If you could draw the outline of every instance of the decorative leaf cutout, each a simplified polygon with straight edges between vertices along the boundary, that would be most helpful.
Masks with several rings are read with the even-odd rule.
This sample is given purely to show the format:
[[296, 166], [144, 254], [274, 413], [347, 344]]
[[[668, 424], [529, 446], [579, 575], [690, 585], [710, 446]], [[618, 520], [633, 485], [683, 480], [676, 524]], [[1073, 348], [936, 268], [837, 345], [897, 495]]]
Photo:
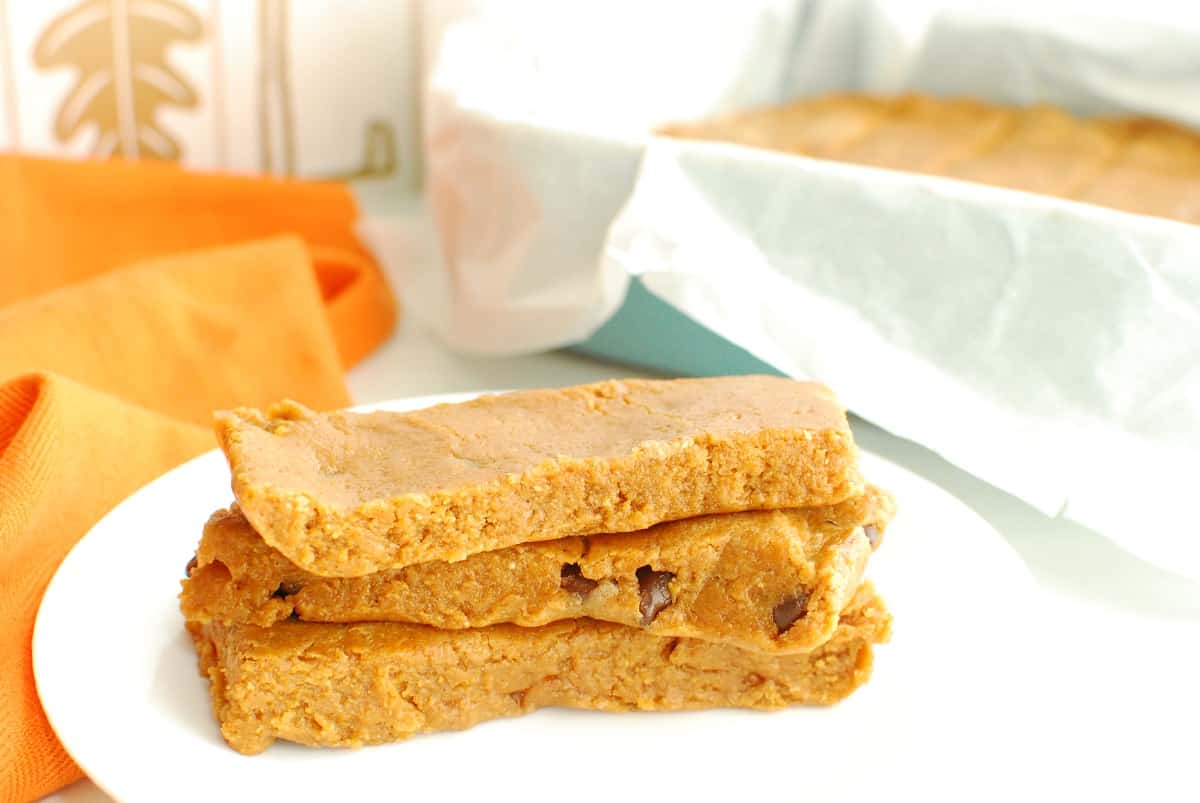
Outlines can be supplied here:
[[171, 43], [200, 41], [204, 35], [202, 20], [192, 11], [177, 0], [85, 0], [53, 20], [35, 43], [34, 64], [43, 69], [74, 67], [79, 77], [57, 110], [54, 133], [59, 142], [67, 143], [89, 125], [98, 129], [92, 153], [99, 156], [122, 155], [128, 157], [148, 156], [174, 160], [181, 156], [179, 144], [156, 120], [157, 109], [164, 104], [188, 108], [197, 106], [197, 92], [166, 60], [166, 50]]

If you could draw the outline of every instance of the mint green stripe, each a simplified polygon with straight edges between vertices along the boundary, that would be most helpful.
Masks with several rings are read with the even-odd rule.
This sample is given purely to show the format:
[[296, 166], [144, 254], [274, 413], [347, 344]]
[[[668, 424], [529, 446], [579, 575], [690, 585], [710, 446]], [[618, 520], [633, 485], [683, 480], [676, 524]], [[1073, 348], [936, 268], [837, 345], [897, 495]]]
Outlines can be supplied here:
[[588, 355], [649, 368], [671, 375], [686, 376], [761, 374], [780, 375], [778, 371], [737, 346], [695, 322], [646, 290], [638, 278], [631, 281], [625, 301], [616, 314], [590, 338], [575, 346], [574, 350]]

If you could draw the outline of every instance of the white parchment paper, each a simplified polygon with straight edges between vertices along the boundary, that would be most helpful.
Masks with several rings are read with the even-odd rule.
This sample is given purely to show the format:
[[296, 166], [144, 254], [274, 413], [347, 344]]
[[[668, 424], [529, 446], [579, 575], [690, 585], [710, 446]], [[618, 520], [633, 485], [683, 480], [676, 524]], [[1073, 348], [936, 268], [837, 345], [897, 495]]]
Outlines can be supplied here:
[[1200, 124], [1200, 19], [1159, 19], [1154, 3], [1108, 11], [1094, 4], [1010, 3], [989, 11], [976, 4], [893, 4], [881, 0], [776, 2], [738, 4], [612, 3], [588, 11], [571, 4], [506, 4], [503, 16], [477, 3], [446, 23], [431, 56], [426, 115], [428, 187], [445, 266], [405, 277], [412, 311], [429, 319], [453, 346], [480, 351], [524, 351], [579, 342], [618, 309], [631, 275], [638, 275], [653, 294], [787, 374], [823, 379], [857, 413], [1037, 506], [1083, 523], [1159, 565], [1200, 579], [1200, 534], [1188, 493], [1200, 454], [1200, 228], [984, 186], [708, 144], [651, 139], [646, 132], [663, 122], [838, 89], [969, 94], [1000, 102], [1052, 101], [1079, 113], [1140, 112]]

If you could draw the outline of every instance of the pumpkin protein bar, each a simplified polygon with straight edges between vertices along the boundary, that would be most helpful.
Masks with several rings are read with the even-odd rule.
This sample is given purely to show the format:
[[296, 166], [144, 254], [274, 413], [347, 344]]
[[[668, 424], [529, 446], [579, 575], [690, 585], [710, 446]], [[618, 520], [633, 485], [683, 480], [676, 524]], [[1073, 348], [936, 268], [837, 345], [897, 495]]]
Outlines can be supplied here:
[[828, 640], [858, 586], [870, 554], [894, 512], [893, 499], [870, 485], [865, 493], [832, 506], [707, 516], [661, 524], [639, 532], [578, 537], [518, 545], [451, 563], [436, 561], [354, 578], [325, 578], [301, 570], [260, 539], [237, 509], [216, 511], [209, 520], [181, 595], [182, 612], [189, 621], [268, 626], [291, 617], [313, 622], [403, 621], [450, 629], [475, 628], [501, 623], [536, 626], [567, 618], [587, 617], [645, 629], [654, 634], [724, 642], [746, 649], [777, 653], [806, 651]]
[[431, 560], [453, 560], [534, 540], [640, 530], [662, 522], [706, 514], [833, 504], [863, 492], [856, 451], [843, 408], [825, 386], [764, 375], [707, 379], [611, 381], [556, 390], [521, 391], [407, 413], [315, 413], [294, 402], [284, 402], [265, 412], [244, 408], [216, 415], [216, 434], [231, 468], [233, 492], [242, 512], [265, 541], [302, 569], [323, 576], [357, 576]]
[[243, 754], [259, 753], [278, 738], [312, 746], [358, 746], [404, 739], [421, 732], [463, 729], [488, 720], [555, 706], [602, 710], [687, 710], [718, 707], [773, 709], [795, 704], [833, 704], [869, 679], [873, 645], [889, 638], [890, 616], [869, 584], [863, 584], [831, 640], [812, 652], [773, 656], [692, 639], [659, 637], [634, 628], [584, 619], [567, 620], [532, 629], [507, 624], [456, 632], [403, 623], [342, 624], [285, 622], [269, 627], [189, 623], [203, 674], [209, 678], [214, 711], [226, 743]]
[[1165, 121], [1138, 117], [1080, 118], [1045, 103], [1020, 109], [970, 100], [908, 94], [892, 97], [836, 94], [742, 111], [720, 118], [666, 125], [659, 132], [671, 137], [725, 142], [824, 159], [948, 177], [1091, 203], [1133, 213], [1200, 224], [1200, 132]]

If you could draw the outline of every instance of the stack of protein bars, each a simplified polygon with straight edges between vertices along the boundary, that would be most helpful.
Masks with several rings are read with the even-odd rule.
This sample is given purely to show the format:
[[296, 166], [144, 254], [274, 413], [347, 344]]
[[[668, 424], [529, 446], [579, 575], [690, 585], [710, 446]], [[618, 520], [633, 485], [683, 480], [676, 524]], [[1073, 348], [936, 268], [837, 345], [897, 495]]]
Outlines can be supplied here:
[[227, 743], [243, 753], [258, 753], [278, 738], [311, 745], [353, 746], [394, 740], [553, 706], [606, 710], [676, 710], [721, 707], [767, 708], [837, 702], [869, 678], [873, 645], [887, 639], [891, 617], [861, 574], [893, 511], [890, 496], [863, 483], [844, 411], [825, 387], [768, 376], [713, 379], [607, 382], [574, 388], [512, 393], [407, 413], [316, 413], [286, 401], [266, 413], [245, 409], [217, 415], [217, 435], [231, 467], [236, 505], [211, 516], [183, 587], [182, 607], [212, 692], [215, 713]]

